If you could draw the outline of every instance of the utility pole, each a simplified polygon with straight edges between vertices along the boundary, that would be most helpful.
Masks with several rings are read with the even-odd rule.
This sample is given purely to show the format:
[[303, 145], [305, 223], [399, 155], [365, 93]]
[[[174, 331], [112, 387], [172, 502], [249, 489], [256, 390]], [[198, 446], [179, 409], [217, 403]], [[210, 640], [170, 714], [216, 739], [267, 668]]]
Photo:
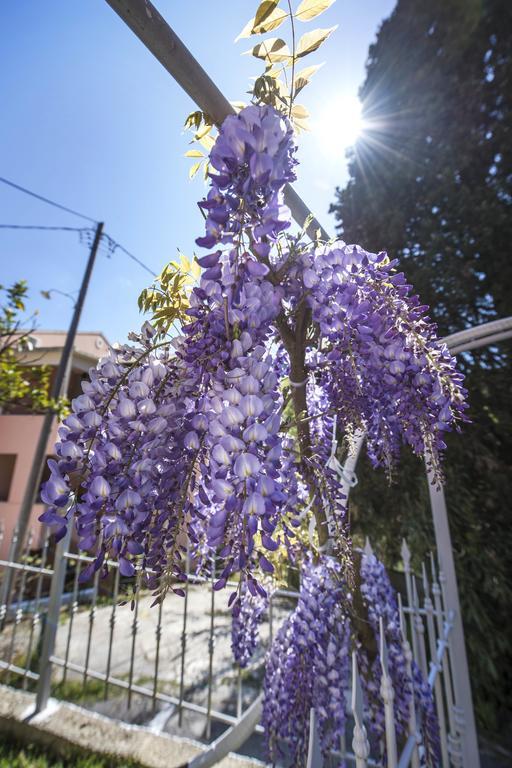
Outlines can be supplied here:
[[[94, 237], [83, 278], [78, 298], [76, 303], [52, 389], [51, 397], [56, 399], [66, 395], [68, 386], [69, 371], [72, 360], [73, 347], [80, 319], [104, 226], [102, 222], [97, 224]], [[45, 415], [39, 436], [28, 481], [25, 491], [18, 519], [18, 535], [12, 558], [14, 562], [18, 561], [22, 553], [32, 510], [40, 484], [45, 460], [48, 441], [50, 437], [55, 415], [52, 411], [48, 411]], [[7, 599], [10, 589], [10, 577], [6, 575], [2, 589]], [[11, 573], [11, 569], [7, 569], [7, 574]]]

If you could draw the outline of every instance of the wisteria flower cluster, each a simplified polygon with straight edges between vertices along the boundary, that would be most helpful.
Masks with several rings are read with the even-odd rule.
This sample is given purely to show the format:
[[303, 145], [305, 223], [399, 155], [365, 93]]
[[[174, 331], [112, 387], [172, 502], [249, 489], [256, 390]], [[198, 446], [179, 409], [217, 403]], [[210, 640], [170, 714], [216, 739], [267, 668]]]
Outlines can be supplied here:
[[346, 704], [345, 697], [350, 677], [350, 621], [345, 607], [347, 591], [339, 563], [327, 556], [322, 556], [316, 564], [310, 558], [304, 563], [298, 605], [279, 630], [268, 654], [264, 686], [264, 703], [262, 719], [269, 758], [274, 762], [279, 755], [286, 755], [293, 766], [305, 765], [308, 750], [310, 710], [314, 708], [318, 718], [318, 728], [322, 751], [325, 756], [340, 745], [340, 736], [344, 733]]
[[[301, 587], [297, 606], [280, 629], [268, 653], [264, 689], [263, 721], [269, 758], [274, 761], [280, 756], [286, 756], [292, 766], [305, 766], [309, 741], [310, 709], [314, 708], [318, 718], [319, 736], [324, 756], [339, 748], [345, 732], [345, 715], [348, 705], [345, 698], [349, 683], [351, 649], [356, 648], [365, 700], [365, 707], [375, 748], [381, 759], [385, 758], [385, 719], [381, 688], [382, 669], [379, 652], [371, 655], [358, 638], [352, 618], [355, 609], [338, 563], [330, 557], [324, 556], [315, 564], [308, 558], [303, 565]], [[367, 613], [366, 618], [374, 632], [376, 649], [380, 644], [380, 618], [383, 622], [384, 634], [388, 650], [388, 666], [394, 692], [394, 722], [399, 736], [407, 737], [411, 703], [414, 696], [422, 734], [423, 765], [437, 766], [440, 760], [439, 729], [432, 691], [414, 661], [410, 670], [406, 659], [396, 597], [383, 564], [373, 555], [362, 555], [360, 571], [361, 590]]]
[[[273, 572], [272, 559], [284, 552], [304, 564], [298, 607], [276, 636], [268, 658], [264, 720], [270, 754], [275, 756], [282, 741], [299, 766], [306, 749], [310, 706], [316, 707], [323, 752], [332, 750], [344, 728], [349, 646], [359, 646], [350, 611], [348, 594], [353, 587], [343, 471], [337, 456], [338, 438], [364, 429], [372, 463], [390, 468], [404, 442], [416, 453], [428, 452], [439, 477], [444, 433], [464, 419], [465, 389], [448, 350], [436, 340], [434, 327], [393, 260], [338, 241], [312, 245], [287, 232], [292, 218], [282, 199], [284, 186], [295, 179], [295, 146], [290, 122], [271, 106], [249, 106], [224, 121], [210, 155], [210, 191], [200, 205], [205, 215], [205, 233], [196, 243], [208, 252], [197, 259], [202, 275], [188, 298], [187, 318], [178, 337], [162, 340], [150, 325], [98, 363], [60, 428], [56, 452], [42, 496], [48, 508], [41, 519], [62, 536], [73, 518], [81, 547], [95, 557], [81, 577], [88, 578], [114, 559], [124, 577], [138, 575], [159, 599], [186, 578], [183, 563], [188, 551], [198, 570], [216, 561], [215, 589], [220, 589], [237, 573], [239, 586], [229, 599], [233, 610], [233, 651], [241, 667], [251, 659], [266, 598], [263, 576]], [[405, 667], [394, 596], [380, 564], [364, 561], [361, 586], [373, 629], [384, 618], [394, 685], [397, 727], [404, 730], [412, 694], [425, 711], [425, 742], [435, 746], [435, 721], [427, 690], [416, 674], [412, 682]], [[368, 702], [376, 735], [382, 734], [382, 709], [376, 684], [377, 666], [360, 652]], [[309, 529], [309, 547], [295, 533]]]
[[[231, 572], [242, 571], [252, 595], [265, 592], [253, 575], [255, 568], [271, 573], [272, 567], [264, 553], [278, 548], [274, 534], [285, 500], [280, 476], [282, 444], [280, 433], [282, 397], [271, 351], [274, 329], [272, 324], [281, 309], [282, 289], [266, 278], [270, 268], [263, 262], [279, 232], [289, 226], [289, 213], [282, 203], [282, 186], [294, 177], [292, 129], [272, 108], [249, 108], [225, 122], [212, 153], [212, 189], [202, 206], [207, 211], [206, 236], [197, 240], [200, 245], [218, 249], [198, 260], [203, 269], [199, 285], [193, 288], [183, 337], [176, 342], [173, 356], [168, 345], [154, 351], [148, 327], [135, 348], [124, 347], [100, 363], [84, 386], [84, 394], [72, 402], [73, 413], [63, 424], [51, 477], [43, 493], [49, 508], [43, 519], [62, 533], [71, 514], [76, 517], [81, 548], [96, 551], [95, 563], [84, 573], [84, 579], [104, 563], [106, 556], [119, 560], [122, 575], [131, 576], [139, 559], [149, 585], [162, 589], [182, 573], [183, 542], [188, 540], [200, 559], [214, 551], [225, 563], [215, 587], [222, 588]], [[69, 473], [80, 473], [79, 493], [71, 494]]]
[[437, 342], [434, 328], [427, 316], [428, 308], [413, 294], [403, 274], [395, 271], [398, 262], [388, 260], [386, 253], [372, 254], [357, 246], [338, 241], [304, 253], [290, 275], [300, 281], [322, 340], [322, 346], [310, 363], [314, 369], [324, 369], [323, 378], [324, 391], [343, 431], [361, 428], [366, 432], [369, 456], [375, 466], [383, 465], [390, 469], [398, 457], [403, 441], [421, 456], [427, 449], [436, 472], [440, 476], [440, 455], [445, 447], [444, 433], [465, 418], [466, 392], [462, 385], [463, 376], [455, 370], [455, 363], [446, 346]]
[[259, 643], [259, 629], [268, 605], [268, 599], [259, 594], [254, 596], [247, 589], [243, 589], [242, 593], [233, 610], [231, 633], [231, 646], [234, 659], [241, 669], [246, 668], [252, 659]]

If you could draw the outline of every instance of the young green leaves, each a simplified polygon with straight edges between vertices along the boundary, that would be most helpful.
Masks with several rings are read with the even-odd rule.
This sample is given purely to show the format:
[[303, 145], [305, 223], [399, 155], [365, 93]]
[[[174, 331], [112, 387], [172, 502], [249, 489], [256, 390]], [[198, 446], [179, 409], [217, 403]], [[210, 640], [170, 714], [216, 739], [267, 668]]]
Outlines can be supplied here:
[[185, 311], [189, 306], [188, 296], [192, 285], [199, 279], [200, 267], [194, 260], [190, 260], [184, 255], [180, 253], [180, 263], [173, 261], [166, 266], [151, 287], [143, 290], [138, 299], [138, 304], [140, 312], [151, 313], [151, 323], [161, 335], [167, 333], [170, 327], [175, 321], [182, 322], [185, 318]]
[[295, 18], [303, 22], [306, 22], [318, 16], [329, 8], [336, 0], [303, 0], [299, 5], [295, 14]]
[[214, 142], [211, 132], [214, 127], [213, 122], [209, 116], [201, 111], [197, 110], [189, 114], [186, 119], [184, 125], [185, 129], [194, 130], [194, 135], [191, 144], [197, 142], [206, 150], [206, 154], [198, 148], [190, 149], [185, 153], [185, 157], [196, 159], [189, 170], [189, 178], [191, 179], [197, 174], [201, 167], [203, 167], [203, 175], [206, 180], [209, 171], [208, 154]]
[[269, 104], [288, 115], [297, 130], [306, 129], [308, 113], [304, 106], [294, 103], [297, 95], [304, 88], [321, 65], [308, 66], [296, 74], [295, 67], [297, 62], [318, 49], [337, 27], [321, 28], [303, 34], [299, 39], [296, 33], [296, 22], [307, 22], [315, 18], [328, 9], [335, 0], [302, 0], [294, 11], [290, 0], [263, 0], [258, 7], [255, 15], [244, 27], [237, 40], [274, 31], [289, 20], [291, 28], [291, 45], [282, 37], [269, 37], [254, 45], [247, 53], [264, 62], [266, 67], [264, 73], [256, 79], [251, 92], [256, 104]]

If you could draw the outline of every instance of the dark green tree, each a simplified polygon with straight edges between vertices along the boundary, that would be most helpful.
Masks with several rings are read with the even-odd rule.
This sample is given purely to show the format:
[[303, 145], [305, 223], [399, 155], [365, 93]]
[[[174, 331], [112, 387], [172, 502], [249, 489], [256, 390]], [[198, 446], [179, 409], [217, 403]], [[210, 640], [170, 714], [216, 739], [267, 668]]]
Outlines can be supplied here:
[[[430, 305], [441, 335], [512, 314], [512, 69], [512, 2], [503, 0], [399, 0], [394, 12], [383, 24], [369, 54], [366, 79], [361, 89], [365, 131], [350, 157], [350, 179], [345, 189], [338, 189], [333, 209], [343, 238], [372, 250], [386, 249], [391, 258], [396, 258], [423, 300]], [[467, 377], [473, 423], [447, 439], [446, 488], [479, 723], [491, 729], [498, 726], [498, 715], [511, 710], [512, 641], [506, 618], [512, 611], [510, 560], [512, 533], [509, 505], [512, 496], [511, 367], [509, 342], [463, 355], [459, 361]], [[408, 535], [420, 557], [433, 545], [427, 489], [422, 464], [405, 456], [394, 485], [362, 463], [352, 511], [358, 531], [369, 535], [390, 564], [396, 561], [402, 535]]]

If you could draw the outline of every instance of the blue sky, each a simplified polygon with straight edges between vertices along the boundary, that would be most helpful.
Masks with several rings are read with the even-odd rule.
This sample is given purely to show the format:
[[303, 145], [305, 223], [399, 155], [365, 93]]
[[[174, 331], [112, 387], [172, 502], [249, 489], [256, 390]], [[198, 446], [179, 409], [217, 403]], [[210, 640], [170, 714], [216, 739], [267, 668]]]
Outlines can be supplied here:
[[[103, 0], [21, 0], [0, 5], [1, 66], [0, 175], [105, 223], [105, 231], [157, 272], [180, 250], [191, 255], [196, 237], [202, 234], [202, 219], [196, 204], [206, 189], [200, 179], [188, 180], [190, 161], [183, 157], [189, 138], [183, 134], [183, 120], [195, 105]], [[355, 95], [362, 81], [367, 51], [382, 20], [392, 12], [395, 0], [339, 0], [323, 16], [300, 31], [339, 24], [338, 30], [307, 63], [326, 62], [302, 97], [318, 129], [300, 136], [298, 192], [330, 232], [335, 227], [327, 212], [336, 186], [346, 182], [345, 151], [336, 144], [336, 124], [325, 138], [329, 103]], [[233, 42], [258, 5], [254, 0], [183, 1], [159, 0], [158, 9], [230, 100], [244, 100], [250, 77], [260, 73], [259, 63], [251, 57], [239, 55], [249, 47], [248, 41]], [[30, 310], [39, 308], [39, 327], [60, 330], [68, 325], [72, 308], [71, 300], [57, 294], [49, 303], [39, 296], [40, 289], [58, 289], [71, 294], [78, 290], [88, 251], [76, 233], [24, 232], [0, 230], [0, 282], [6, 285], [21, 277], [28, 280], [31, 292]], [[151, 277], [118, 250], [110, 259], [104, 249], [98, 258], [80, 328], [103, 331], [111, 341], [121, 340], [142, 322], [135, 301]], [[81, 226], [88, 224], [0, 184], [0, 223]]]

